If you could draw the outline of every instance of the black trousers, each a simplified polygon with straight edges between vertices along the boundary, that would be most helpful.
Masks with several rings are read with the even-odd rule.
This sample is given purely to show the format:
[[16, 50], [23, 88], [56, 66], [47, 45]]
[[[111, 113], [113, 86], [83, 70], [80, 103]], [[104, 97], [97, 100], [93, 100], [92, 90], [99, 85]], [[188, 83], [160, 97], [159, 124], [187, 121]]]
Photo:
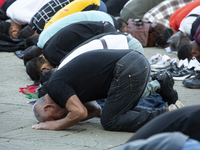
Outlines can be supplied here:
[[179, 131], [189, 136], [191, 138], [200, 141], [200, 105], [196, 105], [198, 106], [190, 106], [179, 109], [169, 112], [163, 114], [153, 119], [138, 130], [128, 141], [128, 142], [133, 141], [139, 139], [145, 139], [155, 134], [165, 132], [170, 132]]

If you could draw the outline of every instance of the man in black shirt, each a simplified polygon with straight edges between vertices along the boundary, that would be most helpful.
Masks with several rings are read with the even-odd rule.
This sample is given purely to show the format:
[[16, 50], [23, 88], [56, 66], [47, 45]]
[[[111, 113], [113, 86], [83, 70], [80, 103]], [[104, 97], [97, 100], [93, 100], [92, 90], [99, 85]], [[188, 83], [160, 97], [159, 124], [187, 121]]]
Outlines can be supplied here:
[[[154, 117], [167, 111], [166, 108], [156, 109], [150, 108], [136, 107], [144, 91], [150, 76], [150, 65], [144, 55], [136, 51], [130, 50], [118, 50], [118, 51], [109, 49], [105, 50], [99, 50], [87, 52], [78, 56], [66, 64], [53, 74], [49, 80], [43, 84], [48, 93], [36, 102], [33, 109], [35, 116], [40, 123], [32, 126], [33, 129], [39, 129], [60, 130], [72, 126], [81, 121], [100, 115], [100, 111], [92, 102], [97, 99], [107, 98], [101, 117], [101, 123], [105, 130], [124, 131], [129, 131], [134, 132], [143, 125]], [[90, 107], [84, 105], [89, 104]], [[99, 113], [92, 113], [97, 112]]]

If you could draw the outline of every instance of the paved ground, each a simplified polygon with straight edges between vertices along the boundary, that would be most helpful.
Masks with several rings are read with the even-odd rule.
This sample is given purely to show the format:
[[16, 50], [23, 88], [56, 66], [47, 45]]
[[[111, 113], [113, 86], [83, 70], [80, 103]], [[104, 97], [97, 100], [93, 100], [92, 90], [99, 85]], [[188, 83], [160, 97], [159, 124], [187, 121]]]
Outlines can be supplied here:
[[[121, 132], [114, 132], [104, 131], [100, 125], [99, 118], [95, 118], [85, 122], [76, 125], [66, 130], [59, 131], [55, 131], [35, 130], [31, 129], [31, 125], [37, 123], [33, 115], [32, 110], [32, 105], [28, 104], [29, 99], [26, 98], [26, 96], [19, 92], [19, 87], [25, 87], [33, 83], [26, 74], [24, 64], [23, 66], [23, 61], [16, 56], [12, 53], [0, 53], [0, 66], [1, 64], [0, 73], [0, 117], [1, 121], [0, 126], [0, 150], [21, 149], [49, 149], [56, 149], [63, 150], [61, 149], [76, 150], [100, 150], [109, 149], [113, 147], [117, 146], [123, 143], [133, 135], [133, 133]], [[200, 91], [196, 89], [190, 89], [186, 88], [182, 85], [181, 81], [175, 81], [175, 88], [179, 94], [179, 99], [187, 106], [200, 104]], [[177, 57], [173, 54], [166, 53], [163, 49], [153, 48], [145, 48], [145, 56], [149, 58], [157, 53], [166, 54], [172, 58]]]

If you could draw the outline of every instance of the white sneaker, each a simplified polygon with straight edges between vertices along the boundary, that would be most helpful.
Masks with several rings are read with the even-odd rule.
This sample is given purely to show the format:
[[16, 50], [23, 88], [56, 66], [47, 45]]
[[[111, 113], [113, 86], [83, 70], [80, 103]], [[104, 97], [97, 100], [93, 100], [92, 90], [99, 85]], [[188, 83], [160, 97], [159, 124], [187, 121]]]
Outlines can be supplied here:
[[176, 107], [179, 108], [185, 107], [178, 99], [175, 104]]
[[195, 71], [197, 67], [198, 69], [200, 66], [200, 64], [198, 60], [194, 57], [189, 61], [188, 67], [189, 69], [193, 67], [195, 67]]
[[162, 60], [162, 55], [159, 53], [155, 54], [157, 55], [152, 56], [149, 60], [150, 65], [151, 65], [155, 64], [161, 60]]
[[161, 60], [156, 63], [156, 64], [151, 65], [151, 68], [154, 69], [163, 69], [169, 66], [170, 66], [171, 58], [169, 56], [165, 55], [163, 55]]
[[172, 111], [178, 109], [174, 104], [172, 104], [168, 107], [168, 111]]
[[187, 68], [189, 64], [187, 57], [186, 59], [182, 60], [183, 59], [179, 60], [178, 67], [181, 67], [183, 65]]
[[168, 108], [168, 111], [172, 111], [177, 109], [185, 107], [178, 99], [175, 104], [171, 104]]

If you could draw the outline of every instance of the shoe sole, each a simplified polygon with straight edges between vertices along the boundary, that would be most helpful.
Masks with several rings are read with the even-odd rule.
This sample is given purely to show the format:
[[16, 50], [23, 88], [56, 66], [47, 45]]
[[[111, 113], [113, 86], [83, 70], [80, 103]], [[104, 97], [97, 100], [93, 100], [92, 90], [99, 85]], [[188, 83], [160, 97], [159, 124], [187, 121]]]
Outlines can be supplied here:
[[166, 72], [168, 76], [171, 80], [173, 83], [174, 86], [174, 81], [173, 77], [169, 71]]
[[164, 70], [168, 68], [169, 66], [169, 65], [164, 67], [158, 68], [152, 68], [152, 65], [151, 67], [151, 71], [154, 71], [152, 72], [157, 71]]
[[190, 76], [192, 75], [184, 75], [186, 76], [178, 77], [173, 77], [174, 80], [181, 81], [189, 77]]
[[185, 87], [193, 89], [200, 89], [200, 85], [198, 86], [196, 86], [188, 84], [184, 84]]
[[151, 72], [155, 72], [160, 71], [163, 69], [151, 69]]

